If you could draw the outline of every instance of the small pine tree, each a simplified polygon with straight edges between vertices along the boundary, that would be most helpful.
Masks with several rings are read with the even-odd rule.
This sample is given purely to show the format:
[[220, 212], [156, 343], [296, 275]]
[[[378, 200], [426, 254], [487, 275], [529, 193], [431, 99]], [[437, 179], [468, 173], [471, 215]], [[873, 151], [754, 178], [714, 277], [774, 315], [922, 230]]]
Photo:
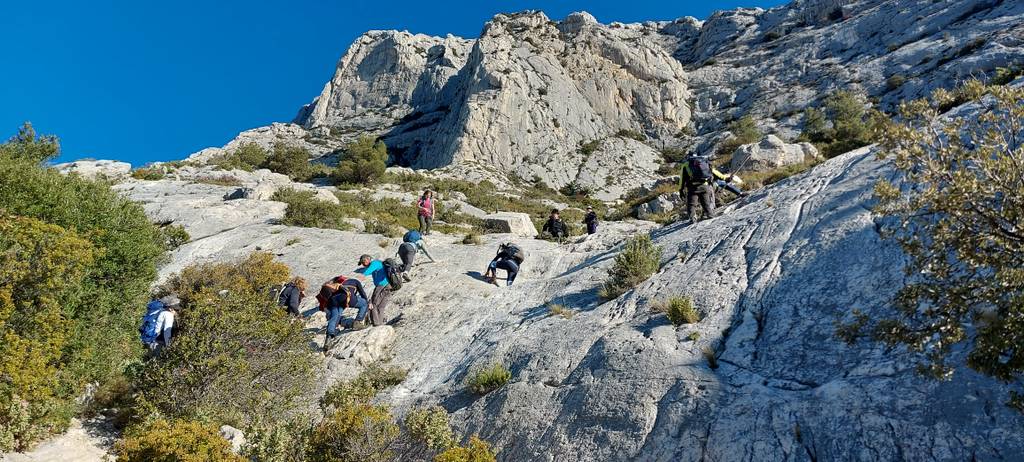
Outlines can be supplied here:
[[388, 157], [386, 145], [381, 141], [368, 136], [362, 136], [345, 147], [345, 153], [335, 170], [334, 177], [337, 183], [344, 184], [366, 184], [373, 183], [384, 174]]
[[309, 151], [303, 147], [281, 143], [276, 143], [272, 154], [268, 157], [263, 165], [266, 168], [274, 172], [286, 175], [293, 180], [301, 180], [308, 179], [313, 172], [313, 168], [309, 161]]

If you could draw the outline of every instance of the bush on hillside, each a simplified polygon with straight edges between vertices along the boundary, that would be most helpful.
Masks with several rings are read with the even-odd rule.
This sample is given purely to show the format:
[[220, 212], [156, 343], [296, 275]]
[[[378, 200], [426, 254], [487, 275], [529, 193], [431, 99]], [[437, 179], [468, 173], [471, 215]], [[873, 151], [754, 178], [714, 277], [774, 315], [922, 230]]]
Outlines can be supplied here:
[[459, 446], [451, 448], [440, 454], [435, 458], [435, 462], [496, 462], [497, 451], [493, 450], [490, 444], [473, 435], [465, 446]]
[[762, 138], [763, 134], [757, 126], [756, 122], [751, 115], [746, 115], [734, 121], [728, 125], [727, 129], [733, 136], [718, 146], [717, 154], [724, 157], [731, 156], [736, 149], [743, 145], [757, 142]]
[[131, 173], [131, 177], [138, 180], [155, 181], [163, 179], [166, 175], [162, 167], [143, 167], [133, 170]]
[[473, 392], [480, 395], [484, 395], [501, 387], [508, 383], [512, 377], [511, 372], [503, 365], [499, 363], [495, 363], [490, 366], [478, 370], [470, 375], [467, 382], [468, 388]]
[[273, 172], [282, 174], [287, 176], [293, 180], [307, 180], [313, 175], [313, 167], [309, 160], [310, 154], [306, 148], [278, 142], [274, 146], [273, 151], [262, 165]]
[[58, 376], [68, 335], [62, 311], [62, 301], [76, 298], [86, 272], [92, 265], [95, 253], [92, 245], [73, 232], [30, 218], [19, 218], [0, 215], [0, 402], [6, 403], [0, 407], [0, 451], [22, 450], [46, 435], [64, 429], [71, 414], [73, 396], [62, 387], [65, 383]]
[[[61, 366], [56, 375], [59, 402], [64, 403], [80, 393], [87, 382], [104, 382], [119, 372], [128, 359], [139, 353], [137, 322], [151, 283], [156, 274], [156, 264], [164, 254], [164, 240], [157, 228], [148, 221], [141, 207], [112, 191], [107, 183], [89, 180], [78, 176], [65, 176], [40, 164], [40, 159], [49, 159], [59, 151], [53, 137], [37, 137], [27, 125], [18, 135], [0, 146], [0, 207], [6, 214], [30, 218], [74, 232], [96, 249], [79, 284], [65, 296], [60, 296], [60, 326], [64, 331], [76, 333], [61, 344], [61, 356], [53, 363]], [[20, 297], [10, 300], [16, 311], [31, 309], [29, 299]], [[57, 430], [63, 425], [44, 424], [44, 431]], [[55, 409], [52, 416], [62, 412]]]
[[634, 130], [626, 129], [622, 129], [616, 132], [616, 136], [622, 138], [627, 138], [642, 142], [646, 140], [646, 136], [642, 133], [638, 131]]
[[623, 249], [615, 258], [614, 263], [600, 292], [601, 297], [608, 300], [616, 298], [647, 279], [658, 270], [660, 261], [661, 248], [654, 245], [649, 235], [644, 234], [629, 239], [624, 245]]
[[681, 296], [679, 297], [673, 297], [659, 304], [655, 307], [656, 311], [663, 312], [673, 325], [678, 326], [685, 324], [692, 324], [700, 321], [700, 316], [694, 307], [692, 301], [689, 297]]
[[118, 462], [180, 462], [184, 461], [223, 462], [245, 462], [245, 459], [232, 453], [230, 443], [221, 437], [216, 426], [192, 421], [170, 421], [159, 419], [131, 430], [123, 438], [115, 444], [114, 449]]
[[[910, 259], [906, 269], [909, 281], [892, 299], [897, 311], [890, 317], [874, 322], [862, 316], [840, 333], [849, 341], [855, 341], [858, 331], [867, 331], [876, 339], [920, 353], [919, 371], [936, 379], [950, 379], [956, 367], [946, 363], [950, 356], [966, 350], [968, 367], [1013, 385], [1011, 405], [1024, 412], [1024, 401], [1019, 384], [1024, 371], [1024, 303], [1024, 239], [1024, 178], [1021, 173], [1021, 149], [1020, 128], [1024, 123], [1024, 89], [970, 82], [957, 91], [936, 90], [930, 98], [902, 104], [898, 122], [887, 124], [881, 134], [881, 155], [892, 158], [902, 186], [880, 180], [875, 191], [879, 203], [875, 210], [898, 221], [882, 231], [898, 241]], [[980, 103], [979, 115], [943, 121], [942, 110], [964, 95]]]
[[251, 171], [262, 167], [267, 161], [269, 154], [266, 149], [255, 143], [250, 142], [243, 143], [233, 150], [218, 157], [213, 159], [212, 163], [226, 170], [238, 169], [247, 171]]
[[347, 216], [342, 208], [335, 204], [325, 201], [316, 198], [314, 193], [310, 191], [301, 191], [289, 189], [280, 189], [273, 195], [272, 200], [283, 202], [287, 204], [285, 216], [281, 223], [292, 226], [311, 227], [329, 229], [350, 230], [353, 226], [346, 220]]
[[176, 324], [177, 331], [172, 346], [164, 350], [158, 359], [149, 362], [140, 374], [138, 381], [139, 411], [144, 415], [151, 413], [174, 418], [207, 419], [243, 427], [254, 421], [268, 422], [285, 415], [301, 403], [312, 382], [315, 364], [301, 323], [292, 322], [269, 295], [269, 288], [287, 280], [289, 276], [288, 268], [265, 253], [255, 253], [243, 260], [233, 263], [211, 263], [191, 265], [170, 279], [162, 291], [177, 293], [183, 306]]
[[191, 237], [182, 225], [170, 225], [159, 228], [164, 239], [165, 247], [169, 250], [173, 250], [185, 244], [191, 240]]
[[369, 184], [378, 180], [385, 172], [388, 157], [386, 145], [381, 141], [368, 136], [362, 136], [346, 146], [344, 154], [339, 162], [334, 174], [335, 182], [343, 184]]
[[824, 100], [823, 109], [810, 108], [805, 111], [804, 120], [804, 129], [800, 139], [812, 142], [827, 159], [873, 143], [882, 117], [881, 113], [869, 107], [863, 96], [849, 91], [842, 90], [831, 94]]

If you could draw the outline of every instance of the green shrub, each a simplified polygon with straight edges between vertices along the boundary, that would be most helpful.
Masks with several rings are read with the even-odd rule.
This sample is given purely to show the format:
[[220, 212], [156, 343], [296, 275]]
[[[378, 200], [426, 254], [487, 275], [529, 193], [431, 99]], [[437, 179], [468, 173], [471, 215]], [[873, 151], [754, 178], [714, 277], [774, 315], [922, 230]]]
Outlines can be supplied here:
[[668, 147], [661, 150], [662, 157], [666, 163], [676, 163], [681, 162], [686, 159], [687, 153], [685, 149]]
[[598, 150], [601, 144], [601, 140], [592, 140], [587, 142], [581, 142], [579, 150], [581, 154], [585, 156], [589, 156]]
[[462, 240], [462, 243], [466, 245], [480, 245], [482, 242], [481, 235], [475, 232], [471, 232], [466, 234]]
[[335, 182], [345, 184], [368, 184], [377, 181], [385, 172], [388, 155], [386, 146], [383, 142], [368, 136], [362, 136], [346, 146], [344, 154], [339, 162], [334, 174]]
[[400, 436], [400, 430], [387, 407], [383, 406], [360, 403], [340, 407], [333, 410], [315, 427], [310, 437], [307, 452], [307, 461], [312, 462], [382, 462], [394, 460], [395, 452], [392, 447]]
[[282, 224], [293, 226], [346, 230], [352, 229], [352, 225], [346, 220], [347, 216], [342, 208], [335, 204], [315, 198], [315, 193], [308, 191], [301, 191], [290, 189], [280, 189], [272, 196], [272, 200], [286, 203], [287, 207]]
[[[27, 126], [15, 137], [0, 146], [0, 206], [7, 214], [30, 218], [74, 232], [95, 250], [79, 283], [65, 295], [56, 297], [50, 289], [42, 292], [60, 302], [60, 328], [74, 334], [61, 343], [61, 354], [53, 363], [61, 366], [55, 374], [58, 393], [46, 412], [53, 420], [40, 419], [36, 424], [46, 432], [60, 429], [67, 423], [64, 403], [69, 403], [90, 382], [102, 383], [118, 374], [127, 360], [140, 352], [137, 323], [151, 283], [156, 277], [156, 265], [164, 253], [164, 240], [157, 228], [150, 223], [140, 206], [123, 198], [104, 182], [64, 175], [40, 165], [39, 159], [45, 159], [59, 151], [53, 137], [36, 137]], [[25, 314], [37, 310], [48, 311], [45, 304], [31, 305], [29, 295], [20, 295], [10, 301], [14, 314], [0, 314], [0, 318]], [[28, 401], [26, 410], [32, 415], [42, 412], [41, 404]], [[85, 265], [86, 260], [80, 260], [67, 265]], [[56, 264], [60, 259], [50, 259], [49, 264]], [[0, 402], [13, 403], [0, 397]], [[8, 348], [17, 348], [13, 341]], [[44, 226], [39, 222], [31, 227]], [[50, 369], [40, 368], [39, 373]], [[28, 444], [28, 440], [16, 444]]]
[[664, 311], [667, 317], [673, 325], [678, 326], [684, 324], [692, 324], [700, 321], [700, 316], [693, 306], [692, 300], [688, 297], [672, 297], [664, 305]]
[[309, 160], [310, 153], [306, 148], [278, 142], [274, 146], [273, 152], [266, 160], [263, 166], [271, 171], [285, 175], [294, 180], [307, 180], [312, 176], [313, 168]]
[[480, 395], [484, 395], [503, 386], [511, 380], [512, 374], [506, 367], [499, 363], [495, 363], [488, 367], [478, 370], [469, 377], [467, 385], [470, 390], [475, 393]]
[[573, 311], [564, 305], [555, 303], [548, 302], [547, 306], [550, 316], [556, 316], [561, 317], [564, 319], [571, 319], [575, 313]]
[[403, 233], [402, 229], [395, 223], [385, 219], [377, 218], [372, 218], [365, 221], [365, 225], [364, 232], [372, 234], [378, 234], [392, 238], [401, 236]]
[[185, 244], [191, 240], [191, 238], [189, 234], [182, 225], [169, 225], [159, 228], [164, 239], [165, 245], [168, 250], [173, 250]]
[[208, 177], [201, 177], [196, 180], [197, 183], [219, 186], [237, 187], [242, 185], [241, 181], [235, 177], [228, 175], [220, 175], [222, 176]]
[[724, 157], [729, 156], [738, 148], [743, 145], [758, 142], [763, 135], [752, 116], [748, 115], [744, 116], [734, 121], [728, 125], [728, 131], [734, 136], [724, 142], [718, 147], [717, 154]]
[[642, 142], [647, 140], [646, 136], [642, 133], [638, 131], [629, 129], [622, 129], [616, 132], [616, 137], [633, 139]]
[[144, 167], [133, 170], [131, 174], [132, 178], [149, 181], [155, 181], [163, 179], [165, 176], [164, 170], [160, 167]]
[[695, 331], [687, 335], [687, 340], [696, 342], [700, 337], [700, 333]]
[[435, 458], [435, 462], [496, 462], [497, 451], [491, 448], [490, 444], [473, 435], [470, 439], [466, 446], [462, 446], [454, 447], [440, 454]]
[[395, 367], [390, 367], [375, 363], [370, 365], [351, 381], [340, 382], [331, 387], [321, 399], [321, 407], [326, 409], [330, 407], [341, 407], [361, 403], [367, 403], [375, 396], [383, 390], [401, 383], [407, 375], [407, 370]]
[[176, 421], [156, 420], [148, 424], [132, 430], [121, 440], [115, 444], [114, 451], [119, 462], [245, 462], [245, 459], [232, 453], [230, 443], [220, 436], [218, 429], [212, 425], [189, 421]]
[[1007, 85], [1015, 80], [1024, 74], [1024, 66], [1012, 66], [1010, 67], [998, 67], [995, 72], [989, 83], [991, 85]]
[[803, 132], [800, 139], [812, 142], [827, 159], [873, 143], [882, 117], [881, 113], [868, 107], [863, 96], [849, 91], [842, 90], [829, 95], [824, 102], [824, 110], [811, 108], [805, 111]]
[[62, 316], [62, 300], [76, 298], [86, 272], [94, 261], [94, 250], [91, 244], [74, 233], [34, 219], [0, 216], [0, 402], [7, 403], [0, 408], [0, 451], [22, 450], [46, 435], [64, 428], [70, 415], [73, 396], [60, 388], [66, 383], [59, 378], [59, 367], [68, 337]]
[[151, 413], [174, 418], [213, 420], [243, 427], [254, 421], [271, 422], [303, 404], [308, 388], [312, 383], [315, 365], [302, 324], [292, 322], [268, 295], [270, 287], [288, 280], [288, 268], [265, 253], [255, 253], [249, 257], [236, 263], [213, 263], [192, 265], [170, 279], [162, 291], [177, 293], [182, 301], [173, 344], [162, 352], [159, 358], [148, 362], [138, 378], [139, 412], [143, 417]]
[[242, 143], [235, 149], [212, 160], [212, 163], [226, 170], [237, 169], [251, 171], [264, 165], [268, 157], [268, 153], [266, 149], [255, 143]]
[[903, 86], [906, 81], [906, 77], [902, 75], [898, 74], [894, 74], [887, 79], [886, 82], [887, 89], [891, 91], [895, 90]]
[[757, 172], [748, 172], [743, 175], [744, 186], [748, 189], [756, 189], [776, 183], [790, 177], [804, 172], [821, 163], [820, 159], [810, 159], [801, 163], [780, 167], [775, 169]]
[[406, 416], [404, 423], [405, 429], [414, 440], [422, 443], [429, 450], [438, 452], [447, 450], [455, 446], [457, 442], [455, 433], [451, 430], [448, 418], [448, 414], [443, 408], [435, 406], [425, 408], [415, 409]]
[[622, 251], [615, 257], [615, 261], [601, 290], [601, 297], [610, 300], [618, 297], [647, 279], [657, 271], [659, 267], [661, 248], [654, 245], [649, 235], [644, 234], [631, 238], [625, 243]]
[[582, 184], [577, 181], [573, 181], [561, 188], [559, 192], [565, 196], [574, 197], [587, 197], [591, 195], [593, 191], [590, 187]]
[[267, 423], [256, 421], [249, 425], [245, 431], [245, 444], [242, 448], [241, 452], [248, 460], [262, 462], [300, 462], [306, 459], [306, 449], [311, 432], [313, 423], [308, 415], [300, 414], [273, 422]]

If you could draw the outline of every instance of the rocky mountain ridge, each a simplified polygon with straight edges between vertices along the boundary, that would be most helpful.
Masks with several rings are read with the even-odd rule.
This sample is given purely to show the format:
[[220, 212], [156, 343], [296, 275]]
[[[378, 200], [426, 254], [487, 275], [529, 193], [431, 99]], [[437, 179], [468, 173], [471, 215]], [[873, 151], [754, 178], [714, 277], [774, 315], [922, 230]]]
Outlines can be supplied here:
[[750, 8], [716, 12], [704, 22], [690, 17], [658, 22], [601, 24], [588, 13], [574, 13], [558, 22], [537, 11], [495, 15], [476, 40], [388, 31], [370, 31], [351, 44], [320, 96], [300, 110], [293, 123], [246, 132], [241, 139], [268, 145], [275, 141], [297, 142], [319, 155], [338, 151], [348, 139], [365, 132], [379, 135], [387, 142], [393, 164], [420, 168], [441, 169], [458, 177], [464, 172], [499, 180], [510, 175], [559, 187], [576, 181], [609, 201], [636, 187], [653, 184], [661, 157], [657, 150], [667, 146], [709, 155], [728, 136], [727, 123], [749, 113], [763, 130], [790, 141], [800, 132], [803, 110], [838, 88], [863, 92], [888, 109], [904, 99], [922, 96], [937, 88], [948, 88], [969, 77], [985, 78], [998, 68], [1024, 64], [1024, 3], [998, 0], [935, 1], [929, 0], [799, 0], [772, 9]]

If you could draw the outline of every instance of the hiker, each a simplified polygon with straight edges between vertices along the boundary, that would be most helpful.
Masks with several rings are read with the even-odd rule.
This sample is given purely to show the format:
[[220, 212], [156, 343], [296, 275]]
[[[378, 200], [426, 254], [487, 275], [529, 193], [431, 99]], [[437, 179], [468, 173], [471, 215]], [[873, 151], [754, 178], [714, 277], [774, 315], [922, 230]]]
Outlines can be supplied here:
[[687, 158], [682, 167], [680, 182], [680, 194], [685, 196], [687, 200], [686, 213], [686, 219], [691, 223], [695, 221], [694, 213], [698, 200], [703, 211], [703, 219], [713, 218], [715, 214], [715, 200], [714, 191], [710, 183], [715, 180], [728, 180], [728, 177], [712, 168], [707, 158], [694, 154]]
[[432, 223], [435, 212], [435, 208], [433, 192], [427, 188], [417, 202], [418, 209], [419, 232], [425, 235], [430, 235]]
[[180, 303], [180, 299], [174, 295], [168, 295], [158, 300], [151, 301], [147, 306], [147, 311], [143, 318], [143, 322], [140, 328], [140, 337], [142, 341], [154, 356], [159, 356], [163, 349], [170, 346], [172, 342], [174, 324]]
[[325, 349], [329, 349], [329, 343], [338, 336], [338, 329], [343, 311], [347, 308], [354, 308], [358, 310], [354, 319], [348, 327], [354, 330], [359, 330], [365, 327], [364, 321], [369, 305], [368, 298], [360, 281], [356, 279], [339, 276], [332, 281], [338, 283], [338, 287], [327, 301], [327, 316], [328, 320], [325, 344]]
[[357, 272], [371, 277], [375, 286], [369, 301], [370, 306], [368, 311], [372, 325], [377, 326], [385, 324], [384, 312], [394, 291], [401, 287], [401, 266], [391, 258], [384, 261], [375, 260], [369, 255], [364, 255], [359, 257]]
[[279, 306], [285, 307], [288, 314], [294, 317], [301, 317], [300, 307], [303, 299], [306, 295], [307, 283], [305, 279], [301, 277], [295, 277], [292, 281], [285, 286], [280, 293], [278, 302]]
[[512, 285], [516, 277], [525, 258], [525, 254], [520, 247], [512, 243], [500, 244], [496, 257], [490, 263], [487, 270], [484, 275], [489, 283], [496, 284], [497, 275], [495, 270], [500, 269], [506, 270], [507, 274], [506, 280], [508, 287]]
[[417, 230], [409, 230], [403, 237], [403, 242], [398, 249], [397, 254], [403, 264], [401, 270], [403, 279], [408, 283], [411, 279], [409, 272], [412, 267], [415, 255], [418, 251], [422, 251], [432, 262], [436, 262], [427, 251], [423, 242], [422, 236]]
[[[716, 169], [712, 168], [713, 173], [716, 177], [714, 182], [716, 186], [723, 188], [741, 198], [746, 197], [750, 194], [739, 189], [735, 184], [741, 184], [741, 182], [737, 176], [733, 174], [729, 175], [725, 175]], [[721, 178], [725, 176], [725, 180]]]
[[561, 220], [559, 212], [557, 209], [552, 209], [551, 213], [548, 220], [543, 226], [542, 233], [549, 233], [554, 238], [560, 240], [568, 236], [566, 224]]
[[598, 224], [598, 218], [596, 213], [591, 206], [588, 205], [586, 214], [583, 221], [586, 226], [587, 231], [588, 235], [592, 235], [596, 233]]

